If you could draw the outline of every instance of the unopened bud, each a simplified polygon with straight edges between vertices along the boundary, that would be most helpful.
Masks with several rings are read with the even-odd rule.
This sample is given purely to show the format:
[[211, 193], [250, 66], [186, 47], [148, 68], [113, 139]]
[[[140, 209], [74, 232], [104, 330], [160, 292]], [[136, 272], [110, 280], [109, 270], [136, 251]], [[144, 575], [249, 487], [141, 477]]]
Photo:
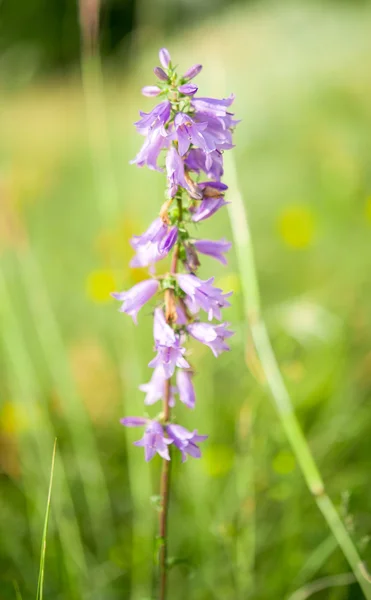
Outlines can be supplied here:
[[160, 67], [155, 67], [153, 70], [155, 74], [160, 80], [164, 81], [168, 81], [168, 77], [164, 70]]
[[198, 75], [202, 69], [202, 65], [201, 64], [197, 64], [195, 65], [194, 65], [189, 69], [187, 71], [184, 75], [183, 78], [187, 80], [191, 80], [192, 79]]
[[144, 96], [151, 97], [157, 96], [161, 93], [161, 89], [157, 86], [144, 86], [141, 91]]
[[162, 66], [166, 69], [168, 68], [171, 60], [170, 54], [166, 48], [162, 48], [159, 52], [159, 58]]

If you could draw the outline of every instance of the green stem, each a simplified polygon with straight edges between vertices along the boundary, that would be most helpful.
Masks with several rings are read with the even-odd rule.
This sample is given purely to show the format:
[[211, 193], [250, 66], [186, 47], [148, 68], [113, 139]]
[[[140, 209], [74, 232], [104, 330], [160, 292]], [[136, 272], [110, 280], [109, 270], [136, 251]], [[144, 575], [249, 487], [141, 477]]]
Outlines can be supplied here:
[[243, 292], [244, 309], [247, 322], [249, 326], [255, 349], [261, 365], [264, 385], [270, 394], [287, 437], [298, 462], [307, 485], [354, 574], [367, 600], [371, 600], [371, 584], [364, 576], [365, 569], [357, 550], [333, 503], [326, 492], [323, 481], [293, 408], [291, 400], [278, 366], [261, 312], [258, 281], [246, 210], [237, 183], [237, 179], [234, 165], [230, 160], [226, 162], [232, 202], [229, 205], [229, 213], [233, 233]]

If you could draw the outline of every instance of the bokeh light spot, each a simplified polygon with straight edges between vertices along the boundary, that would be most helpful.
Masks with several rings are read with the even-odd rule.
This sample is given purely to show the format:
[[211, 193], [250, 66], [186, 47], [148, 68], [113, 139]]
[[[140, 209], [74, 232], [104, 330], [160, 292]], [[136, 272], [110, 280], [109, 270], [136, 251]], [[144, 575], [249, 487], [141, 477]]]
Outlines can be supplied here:
[[115, 279], [111, 271], [105, 270], [98, 270], [90, 273], [87, 278], [86, 283], [86, 291], [89, 298], [95, 302], [108, 302], [111, 298], [110, 293], [115, 290], [116, 286], [115, 283]]
[[286, 207], [281, 214], [278, 221], [278, 225], [279, 233], [286, 245], [292, 248], [301, 249], [308, 247], [312, 243], [315, 230], [315, 224], [313, 215], [310, 209], [304, 206], [294, 206]]

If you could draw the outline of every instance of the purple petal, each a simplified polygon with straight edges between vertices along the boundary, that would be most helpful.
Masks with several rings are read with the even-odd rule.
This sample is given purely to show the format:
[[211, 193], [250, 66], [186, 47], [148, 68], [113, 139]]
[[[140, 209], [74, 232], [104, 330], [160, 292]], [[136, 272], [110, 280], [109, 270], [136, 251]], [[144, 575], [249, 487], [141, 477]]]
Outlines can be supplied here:
[[168, 81], [168, 76], [165, 72], [161, 67], [155, 67], [153, 70], [155, 74], [160, 80], [164, 81]]
[[121, 419], [120, 418], [120, 423], [125, 426], [128, 427], [134, 427], [143, 426], [147, 424], [147, 419], [140, 417], [125, 417]]
[[178, 87], [178, 91], [183, 94], [186, 95], [193, 95], [198, 91], [198, 87], [195, 85], [190, 83], [186, 83]]
[[191, 80], [192, 79], [198, 75], [202, 69], [202, 65], [200, 64], [196, 64], [187, 70], [183, 77], [183, 79]]

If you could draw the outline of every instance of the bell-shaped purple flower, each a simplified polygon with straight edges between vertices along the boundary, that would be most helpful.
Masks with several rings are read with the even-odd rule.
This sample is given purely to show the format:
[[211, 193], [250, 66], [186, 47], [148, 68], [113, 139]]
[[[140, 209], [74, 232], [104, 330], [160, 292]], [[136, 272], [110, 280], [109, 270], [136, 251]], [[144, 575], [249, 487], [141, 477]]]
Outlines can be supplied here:
[[219, 197], [215, 198], [208, 198], [204, 199], [201, 203], [192, 213], [192, 221], [197, 222], [208, 219], [218, 211], [222, 207], [228, 204], [223, 197]]
[[169, 120], [171, 112], [171, 106], [170, 102], [166, 100], [154, 107], [154, 109], [148, 113], [140, 111], [141, 119], [135, 123], [136, 128], [139, 133], [146, 136], [156, 129], [161, 128], [162, 134], [166, 137], [166, 132], [164, 128], [165, 123]]
[[198, 173], [202, 172], [203, 170], [210, 179], [220, 180], [223, 174], [223, 159], [220, 151], [216, 150], [207, 154], [200, 148], [192, 148], [189, 152], [186, 158], [185, 163], [189, 169]]
[[198, 87], [194, 84], [190, 83], [186, 83], [178, 87], [178, 91], [183, 94], [186, 95], [193, 95], [198, 91]]
[[202, 69], [202, 65], [200, 64], [195, 64], [187, 70], [185, 74], [183, 76], [183, 80], [187, 80], [188, 81], [192, 79], [198, 75], [201, 71]]
[[164, 313], [161, 307], [157, 307], [154, 312], [154, 326], [153, 331], [156, 347], [161, 346], [172, 347], [177, 345], [177, 339], [175, 331], [169, 325], [166, 321]]
[[135, 164], [140, 167], [147, 166], [151, 169], [162, 172], [163, 169], [159, 168], [157, 163], [159, 155], [162, 149], [166, 148], [170, 142], [163, 134], [160, 128], [157, 128], [147, 135], [142, 147], [136, 157], [130, 161], [130, 164]]
[[198, 113], [202, 113], [208, 115], [212, 117], [224, 117], [228, 113], [227, 109], [231, 106], [235, 98], [232, 93], [228, 98], [224, 99], [217, 99], [204, 97], [196, 98], [192, 101], [192, 105]]
[[179, 425], [173, 424], [165, 426], [170, 439], [181, 452], [182, 458], [182, 462], [185, 462], [187, 458], [187, 454], [195, 458], [201, 458], [201, 452], [197, 444], [207, 439], [208, 435], [198, 435], [197, 430], [191, 432]]
[[166, 48], [161, 48], [159, 52], [159, 59], [162, 66], [166, 69], [169, 67], [171, 60], [170, 54]]
[[209, 347], [212, 351], [215, 357], [218, 357], [222, 352], [230, 350], [230, 347], [226, 344], [224, 340], [234, 335], [234, 332], [227, 329], [230, 323], [223, 323], [218, 325], [214, 325], [209, 323], [197, 322], [188, 324], [187, 329], [188, 333], [194, 338]]
[[137, 314], [142, 307], [155, 295], [159, 288], [159, 282], [154, 279], [149, 279], [141, 282], [132, 287], [130, 290], [121, 292], [114, 292], [110, 295], [116, 299], [123, 302], [119, 312], [124, 312], [131, 316], [135, 324], [137, 324]]
[[178, 229], [175, 225], [174, 227], [170, 228], [164, 237], [159, 244], [158, 248], [162, 258], [168, 254], [176, 243], [178, 236]]
[[[151, 379], [148, 383], [139, 385], [139, 389], [145, 393], [146, 395], [144, 402], [147, 405], [151, 405], [162, 399], [163, 400], [166, 381], [166, 378], [162, 366], [155, 369]], [[175, 406], [174, 394], [177, 390], [176, 386], [171, 386], [170, 392], [169, 405], [171, 407]]]
[[193, 244], [197, 251], [201, 253], [209, 256], [219, 261], [225, 266], [228, 262], [223, 254], [229, 251], [232, 245], [231, 243], [224, 239], [222, 239], [218, 241], [208, 240], [194, 240]]
[[141, 267], [150, 266], [162, 259], [168, 254], [176, 242], [177, 236], [177, 227], [169, 228], [163, 222], [161, 218], [157, 218], [141, 236], [132, 236], [131, 244], [136, 251], [136, 254], [130, 262], [130, 267]]
[[149, 97], [155, 97], [159, 95], [160, 94], [162, 90], [157, 86], [144, 86], [141, 91], [144, 96]]
[[210, 153], [216, 149], [211, 140], [210, 143], [204, 134], [207, 127], [207, 123], [196, 123], [190, 116], [183, 113], [177, 113], [174, 121], [175, 131], [178, 142], [178, 148], [180, 156], [184, 156], [192, 143], [195, 147], [200, 148], [206, 153]]
[[201, 309], [208, 313], [209, 320], [216, 319], [221, 321], [221, 308], [230, 306], [230, 303], [225, 299], [231, 296], [232, 292], [224, 294], [221, 289], [217, 288], [212, 285], [214, 281], [213, 277], [204, 281], [192, 274], [178, 274], [177, 278], [179, 286], [187, 295], [186, 303], [190, 310], [194, 313]]
[[159, 345], [157, 347], [158, 355], [147, 365], [152, 368], [162, 367], [166, 379], [169, 379], [174, 373], [176, 367], [187, 369], [191, 367], [184, 357], [185, 349], [181, 347], [179, 337], [172, 347]]
[[192, 381], [193, 376], [193, 372], [190, 370], [186, 370], [178, 369], [176, 374], [177, 392], [178, 390], [180, 400], [187, 406], [192, 409], [194, 408], [195, 404], [195, 393]]
[[172, 145], [170, 148], [166, 158], [166, 166], [168, 182], [169, 197], [174, 197], [177, 192], [179, 186], [180, 186], [186, 189], [190, 189], [186, 181], [184, 173], [184, 164], [175, 147]]
[[144, 447], [145, 455], [145, 459], [147, 462], [151, 460], [157, 452], [164, 460], [170, 460], [170, 457], [168, 447], [173, 441], [172, 439], [166, 437], [162, 426], [158, 421], [145, 419], [138, 417], [127, 417], [120, 420], [124, 426], [131, 427], [141, 426], [145, 425], [146, 427], [144, 435], [142, 439], [134, 442], [134, 445]]

